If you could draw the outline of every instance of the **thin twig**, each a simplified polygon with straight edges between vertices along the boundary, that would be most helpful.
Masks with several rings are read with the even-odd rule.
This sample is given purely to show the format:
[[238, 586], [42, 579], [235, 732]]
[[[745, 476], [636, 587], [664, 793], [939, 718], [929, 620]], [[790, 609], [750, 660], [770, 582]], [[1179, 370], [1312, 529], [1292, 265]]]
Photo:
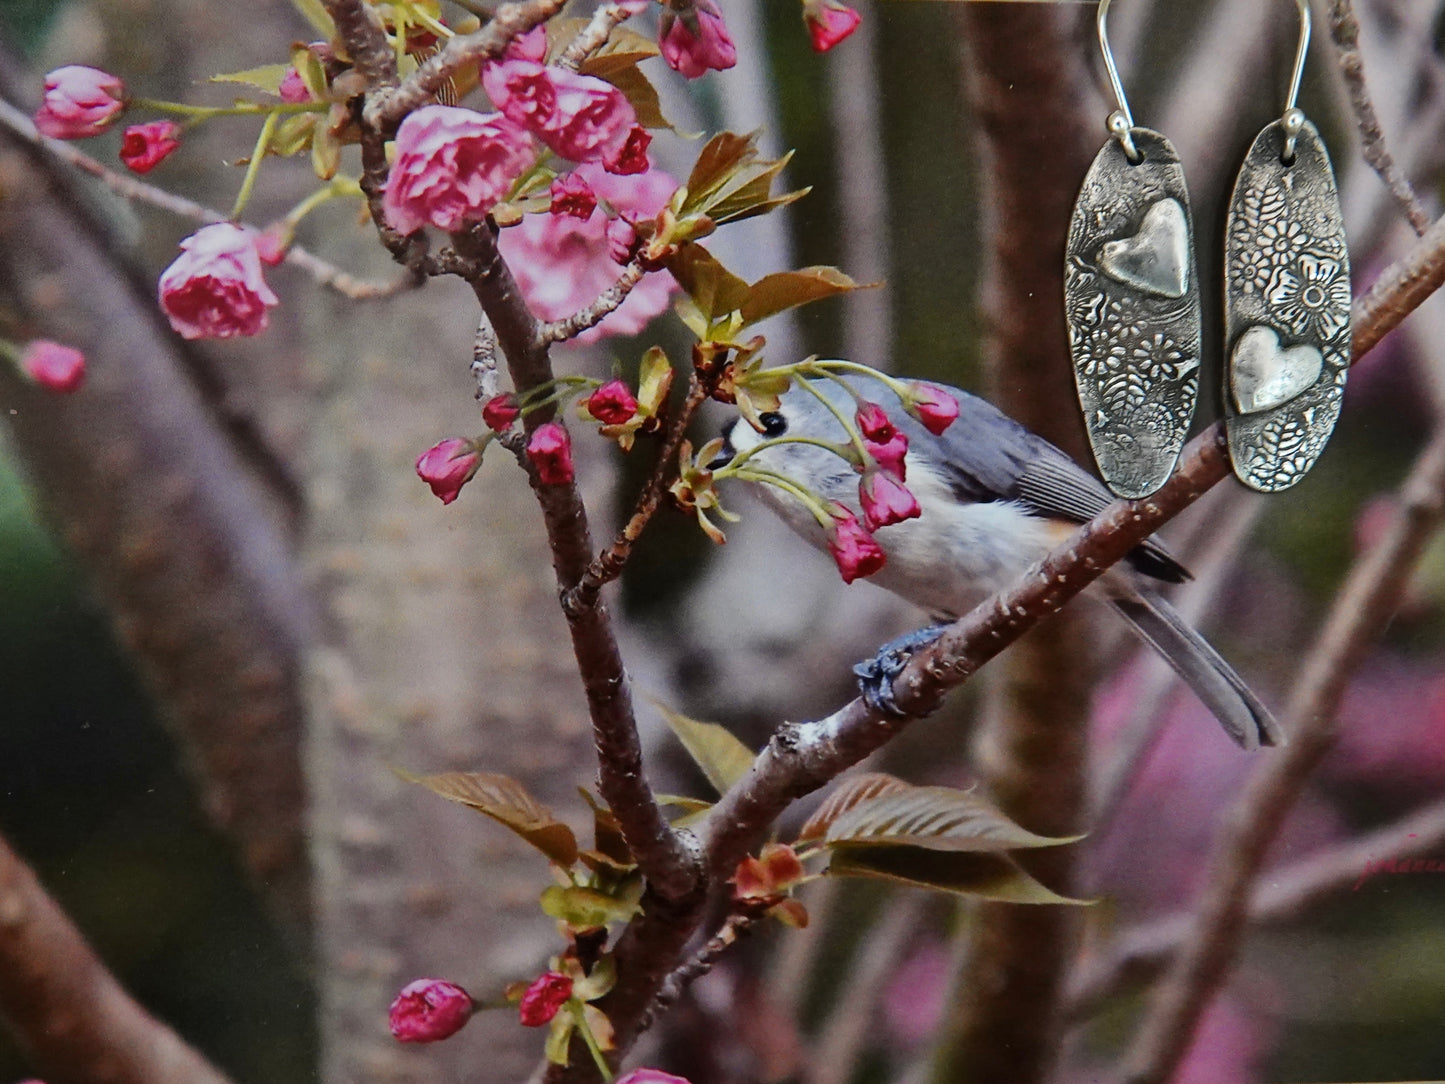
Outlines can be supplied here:
[[[110, 168], [64, 141], [52, 139], [40, 135], [30, 118], [7, 101], [0, 99], [0, 123], [16, 136], [75, 168], [96, 178], [123, 198], [132, 202], [152, 206], [182, 218], [206, 224], [230, 221], [222, 212]], [[298, 245], [291, 245], [286, 256], [287, 262], [310, 274], [317, 283], [354, 300], [369, 300], [387, 297], [416, 286], [418, 280], [413, 276], [405, 276], [388, 283], [366, 282], [340, 269]]]
[[614, 29], [629, 17], [629, 13], [620, 4], [610, 3], [599, 8], [593, 15], [588, 24], [557, 58], [554, 63], [557, 67], [576, 72], [590, 55], [605, 44]]
[[1338, 51], [1340, 68], [1348, 90], [1348, 97], [1360, 136], [1363, 157], [1379, 176], [1401, 207], [1416, 234], [1423, 235], [1430, 223], [1429, 216], [1409, 180], [1397, 166], [1389, 147], [1367, 86], [1362, 55], [1359, 48], [1360, 26], [1353, 7], [1353, 0], [1332, 0], [1330, 10], [1331, 37]]
[[579, 581], [563, 598], [564, 609], [594, 605], [600, 588], [620, 575], [636, 543], [659, 506], [666, 487], [677, 475], [677, 455], [688, 426], [696, 412], [707, 397], [706, 390], [694, 375], [685, 402], [670, 427], [666, 438], [657, 456], [653, 471], [639, 496], [631, 516], [612, 543], [593, 560]]
[[1290, 743], [1256, 769], [1227, 816], [1189, 936], [1154, 993], [1147, 1014], [1125, 1058], [1122, 1078], [1130, 1084], [1160, 1084], [1170, 1078], [1187, 1051], [1201, 1015], [1220, 987], [1236, 958], [1246, 925], [1250, 891], [1275, 836], [1313, 769], [1333, 745], [1338, 705], [1350, 679], [1394, 613], [1430, 537], [1445, 518], [1445, 429], [1441, 429], [1421, 456], [1402, 489], [1400, 507], [1386, 539], [1358, 562], [1341, 590], [1325, 628], [1305, 662], [1285, 717]]
[[668, 1010], [694, 981], [706, 974], [715, 966], [725, 952], [762, 919], [762, 915], [752, 911], [730, 913], [719, 930], [697, 953], [694, 957], [674, 970], [663, 983], [656, 996], [639, 1021], [638, 1031], [646, 1031], [657, 1017]]
[[646, 273], [639, 260], [634, 259], [624, 266], [619, 279], [585, 308], [564, 319], [540, 324], [540, 334], [544, 341], [551, 343], [567, 341], [598, 324], [620, 306]]
[[36, 1069], [50, 1079], [106, 1082], [110, 1084], [228, 1084], [227, 1078], [169, 1028], [151, 1016], [125, 992], [22, 860], [0, 839], [0, 1011]]
[[[1445, 845], [1445, 802], [1438, 802], [1383, 828], [1322, 851], [1310, 857], [1268, 872], [1250, 898], [1247, 921], [1251, 927], [1291, 920], [1312, 907], [1349, 889], [1362, 890], [1375, 872], [1389, 872], [1381, 868], [1381, 862], [1426, 854]], [[1174, 914], [1124, 931], [1112, 940], [1104, 957], [1083, 969], [1069, 991], [1068, 1016], [1075, 1022], [1088, 1018], [1126, 988], [1154, 977], [1169, 963], [1191, 931], [1192, 915]]]

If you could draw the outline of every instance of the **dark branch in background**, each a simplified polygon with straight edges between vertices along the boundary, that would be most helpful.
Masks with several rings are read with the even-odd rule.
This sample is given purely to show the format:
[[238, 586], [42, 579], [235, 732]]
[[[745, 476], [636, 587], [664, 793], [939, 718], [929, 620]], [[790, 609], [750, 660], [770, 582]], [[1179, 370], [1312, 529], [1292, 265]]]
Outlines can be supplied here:
[[[153, 282], [140, 283], [108, 245], [108, 228], [86, 212], [87, 202], [40, 147], [0, 130], [0, 146], [12, 184], [0, 200], [0, 292], [26, 323], [10, 333], [55, 338], [81, 349], [92, 363], [84, 391], [62, 402], [24, 383], [6, 366], [0, 376], [8, 427], [64, 543], [77, 555], [147, 681], [169, 708], [166, 718], [196, 779], [199, 800], [217, 826], [231, 838], [269, 907], [297, 932], [309, 918], [309, 875], [303, 825], [304, 790], [299, 749], [302, 716], [296, 658], [309, 639], [314, 614], [291, 549], [298, 497], [282, 462], [256, 432], [225, 411], [223, 389], [205, 384], [205, 363], [169, 329], [156, 307]], [[0, 56], [0, 84], [8, 67]]]
[[[1268, 882], [1255, 889], [1249, 901], [1247, 921], [1251, 927], [1287, 921], [1348, 889], [1362, 890], [1375, 882], [1368, 877], [1388, 874], [1377, 865], [1384, 861], [1428, 854], [1445, 844], [1445, 803], [1436, 803], [1395, 823], [1267, 873]], [[1128, 986], [1153, 978], [1169, 964], [1191, 931], [1192, 916], [1180, 913], [1122, 931], [1104, 951], [1102, 959], [1090, 963], [1070, 986], [1069, 1018], [1077, 1022], [1100, 1010]]]
[[1367, 86], [1362, 55], [1359, 49], [1360, 26], [1353, 8], [1353, 0], [1332, 0], [1330, 7], [1330, 24], [1331, 38], [1339, 53], [1339, 62], [1360, 136], [1363, 157], [1379, 176], [1400, 205], [1416, 234], [1423, 235], [1430, 223], [1429, 216], [1406, 176], [1398, 167], [1390, 151]]
[[1151, 998], [1150, 1008], [1126, 1058], [1123, 1077], [1130, 1084], [1161, 1084], [1172, 1076], [1187, 1050], [1202, 1012], [1218, 990], [1237, 955], [1247, 923], [1249, 892], [1273, 841], [1312, 771], [1334, 744], [1339, 703], [1350, 680], [1394, 614], [1427, 544], [1445, 516], [1445, 428], [1440, 428], [1401, 490], [1401, 502], [1385, 540], [1355, 566], [1340, 592], [1322, 634], [1305, 662], [1284, 718], [1290, 744], [1259, 765], [1226, 818], [1189, 937]]
[[11, 1028], [35, 1069], [47, 1079], [95, 1084], [229, 1084], [226, 1078], [161, 1022], [153, 1018], [123, 990], [22, 860], [0, 839], [0, 1018]]

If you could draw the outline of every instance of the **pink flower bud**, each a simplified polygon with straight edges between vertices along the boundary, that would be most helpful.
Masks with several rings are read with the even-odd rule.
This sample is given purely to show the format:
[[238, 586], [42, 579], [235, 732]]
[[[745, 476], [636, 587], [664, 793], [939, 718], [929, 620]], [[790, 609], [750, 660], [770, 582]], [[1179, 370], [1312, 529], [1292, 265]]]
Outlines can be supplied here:
[[473, 441], [460, 438], [449, 438], [440, 442], [422, 454], [416, 462], [416, 472], [431, 488], [433, 493], [446, 505], [455, 500], [463, 486], [476, 475], [482, 460], [482, 453]]
[[522, 996], [519, 1007], [520, 1021], [525, 1027], [542, 1027], [553, 1019], [572, 994], [574, 980], [565, 974], [548, 971], [534, 980]]
[[551, 200], [550, 211], [554, 214], [565, 214], [585, 221], [590, 218], [597, 204], [597, 195], [585, 178], [575, 173], [568, 173], [554, 179], [550, 187]]
[[687, 78], [697, 78], [709, 70], [724, 70], [734, 66], [737, 58], [735, 46], [729, 35], [721, 13], [713, 0], [695, 0], [692, 11], [679, 15], [669, 10], [663, 16], [659, 44], [666, 63]]
[[424, 1043], [446, 1039], [461, 1029], [471, 1017], [475, 1007], [471, 997], [461, 986], [438, 979], [418, 979], [404, 987], [390, 1006], [389, 1023], [392, 1034], [400, 1042]]
[[279, 301], [265, 282], [253, 232], [229, 223], [218, 223], [204, 227], [180, 243], [181, 254], [161, 275], [158, 286], [160, 303], [173, 328], [186, 339], [254, 336], [266, 329], [269, 309]]
[[846, 507], [835, 503], [830, 510], [834, 522], [828, 531], [828, 546], [845, 584], [870, 575], [882, 569], [886, 561], [885, 554], [872, 535]]
[[484, 422], [497, 433], [504, 433], [520, 415], [520, 408], [515, 396], [509, 393], [504, 393], [492, 397], [483, 407], [482, 414]]
[[959, 406], [956, 398], [938, 386], [926, 383], [917, 383], [912, 386], [908, 400], [909, 412], [914, 416], [934, 435], [940, 435], [958, 418]]
[[639, 1068], [616, 1080], [613, 1084], [691, 1084], [687, 1079], [650, 1068]]
[[180, 146], [178, 137], [182, 129], [174, 122], [162, 120], [125, 128], [119, 155], [123, 163], [134, 172], [143, 174], [150, 171]]
[[895, 428], [883, 407], [876, 403], [866, 400], [859, 403], [856, 415], [856, 422], [863, 438], [869, 441], [885, 443], [892, 438]]
[[634, 125], [623, 143], [614, 151], [605, 156], [602, 163], [607, 172], [617, 175], [633, 175], [645, 172], [651, 167], [647, 151], [653, 137], [643, 127]]
[[279, 84], [278, 94], [283, 102], [294, 104], [304, 103], [312, 99], [311, 91], [295, 67], [290, 65], [286, 70]]
[[617, 264], [626, 264], [632, 257], [637, 245], [638, 238], [634, 227], [624, 219], [619, 218], [610, 221], [606, 228], [606, 238], [610, 259]]
[[35, 127], [45, 136], [66, 140], [91, 137], [100, 134], [124, 107], [124, 84], [119, 78], [94, 68], [70, 64], [50, 72], [45, 79], [43, 103], [34, 116]]
[[532, 146], [524, 131], [501, 114], [479, 114], [471, 110], [434, 104], [410, 113], [398, 128], [395, 141], [396, 156], [389, 175], [384, 200], [385, 215], [392, 228], [409, 235], [428, 223], [442, 230], [454, 231], [469, 223], [482, 221], [491, 208], [509, 193], [514, 182], [533, 161]]
[[277, 266], [284, 262], [291, 242], [293, 238], [283, 222], [269, 227], [254, 237], [257, 254], [262, 263], [268, 266]]
[[861, 16], [856, 10], [829, 0], [805, 0], [803, 13], [814, 51], [822, 53], [828, 51], [852, 34], [861, 23]]
[[27, 347], [20, 359], [20, 366], [27, 376], [40, 386], [50, 391], [65, 394], [78, 390], [84, 381], [86, 370], [85, 358], [81, 352], [70, 347], [48, 340], [33, 340]]
[[541, 483], [554, 485], [571, 483], [575, 476], [569, 435], [564, 427], [555, 421], [542, 424], [533, 433], [527, 445], [526, 453], [536, 470]]
[[609, 425], [623, 425], [637, 413], [639, 405], [626, 383], [619, 379], [615, 379], [604, 384], [594, 391], [586, 401], [586, 407], [589, 413], [600, 422]]
[[921, 510], [914, 495], [900, 481], [887, 471], [879, 470], [866, 473], [860, 484], [860, 500], [868, 528], [874, 530], [920, 516]]
[[900, 482], [906, 481], [906, 455], [909, 443], [907, 435], [894, 429], [886, 442], [877, 442], [865, 436], [863, 442], [866, 450], [881, 470], [893, 476]]

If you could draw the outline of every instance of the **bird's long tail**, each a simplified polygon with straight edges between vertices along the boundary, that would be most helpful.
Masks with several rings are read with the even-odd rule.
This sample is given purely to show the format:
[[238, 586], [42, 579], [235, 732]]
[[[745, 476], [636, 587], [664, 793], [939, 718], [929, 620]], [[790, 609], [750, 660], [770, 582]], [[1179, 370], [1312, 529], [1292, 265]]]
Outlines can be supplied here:
[[1245, 749], [1285, 744], [1285, 735], [1271, 713], [1225, 660], [1162, 598], [1146, 591], [1137, 591], [1131, 597], [1110, 599], [1114, 606], [1145, 641], [1158, 651], [1218, 719], [1233, 740]]

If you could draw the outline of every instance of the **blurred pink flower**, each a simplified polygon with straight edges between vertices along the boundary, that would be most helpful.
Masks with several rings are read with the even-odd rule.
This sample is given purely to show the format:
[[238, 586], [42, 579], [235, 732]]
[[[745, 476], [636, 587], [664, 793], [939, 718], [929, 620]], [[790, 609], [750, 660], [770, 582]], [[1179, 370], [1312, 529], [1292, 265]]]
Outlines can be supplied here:
[[803, 12], [813, 49], [819, 53], [828, 51], [852, 34], [861, 23], [861, 16], [855, 9], [827, 0], [805, 0]]
[[144, 174], [151, 170], [179, 147], [180, 127], [172, 121], [162, 120], [125, 128], [119, 155], [124, 164], [134, 172]]
[[173, 328], [186, 339], [254, 336], [265, 330], [268, 322], [268, 309], [279, 302], [265, 282], [253, 232], [230, 223], [217, 223], [202, 228], [180, 243], [181, 254], [161, 275], [158, 287], [161, 306]]
[[520, 59], [488, 64], [483, 71], [482, 82], [495, 107], [514, 122], [524, 126], [559, 156], [578, 162], [600, 161], [623, 150], [636, 123], [635, 111], [619, 89], [600, 79]]
[[584, 178], [573, 173], [568, 173], [553, 179], [550, 188], [550, 211], [554, 214], [566, 214], [584, 221], [591, 217], [596, 207], [597, 199], [595, 192]]
[[[597, 213], [584, 222], [568, 216], [529, 213], [520, 224], [503, 230], [497, 243], [515, 276], [529, 306], [542, 320], [562, 319], [586, 307], [615, 283], [618, 273], [609, 236], [609, 219]], [[574, 172], [626, 218], [649, 219], [664, 206], [677, 186], [673, 178], [657, 168], [627, 179], [613, 176], [594, 163], [578, 166]], [[590, 342], [606, 336], [636, 334], [653, 318], [665, 310], [676, 284], [669, 274], [649, 274], [633, 289], [621, 306], [595, 327], [580, 335], [577, 341]]]
[[713, 0], [696, 0], [691, 4], [678, 5], [689, 9], [679, 14], [670, 7], [663, 16], [659, 43], [663, 57], [668, 65], [688, 79], [696, 78], [711, 70], [725, 70], [736, 65], [737, 54], [720, 11]]
[[472, 999], [465, 989], [453, 983], [437, 979], [418, 979], [404, 987], [390, 1006], [389, 1017], [390, 1030], [398, 1041], [412, 1043], [434, 1042], [450, 1037], [465, 1025], [474, 1011]]
[[639, 1068], [616, 1080], [614, 1084], [691, 1084], [687, 1079], [650, 1068]]
[[34, 340], [28, 344], [20, 359], [20, 367], [36, 384], [50, 391], [65, 394], [78, 390], [83, 383], [86, 373], [86, 363], [83, 354], [74, 348], [48, 340]]
[[80, 65], [69, 65], [54, 70], [45, 77], [43, 101], [33, 120], [40, 133], [52, 138], [71, 140], [99, 135], [124, 108], [124, 84], [118, 77], [94, 68]]
[[935, 1033], [941, 1021], [951, 979], [951, 967], [948, 954], [940, 944], [931, 943], [908, 956], [889, 980], [884, 992], [883, 1007], [884, 1019], [889, 1028], [902, 1042], [911, 1045], [923, 1042]]
[[533, 148], [524, 131], [501, 114], [481, 114], [469, 109], [432, 104], [407, 116], [398, 129], [395, 142], [396, 154], [387, 183], [384, 204], [387, 220], [399, 233], [411, 234], [427, 223], [451, 232], [469, 223], [481, 221], [492, 207], [509, 193], [511, 186], [533, 161]]
[[1188, 1053], [1172, 1077], [1173, 1084], [1245, 1084], [1261, 1079], [1260, 1062], [1269, 1045], [1261, 1013], [1251, 1011], [1234, 997], [1227, 994], [1212, 1001], [1201, 1018]]

